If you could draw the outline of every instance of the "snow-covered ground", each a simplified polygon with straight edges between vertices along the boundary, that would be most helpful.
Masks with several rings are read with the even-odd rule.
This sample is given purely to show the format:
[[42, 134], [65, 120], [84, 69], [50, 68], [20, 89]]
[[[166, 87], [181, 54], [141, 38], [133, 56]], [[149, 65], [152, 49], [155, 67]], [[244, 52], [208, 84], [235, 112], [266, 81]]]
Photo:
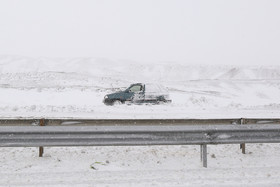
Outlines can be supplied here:
[[[106, 60], [108, 59], [83, 58], [67, 59], [30, 58], [17, 56], [0, 56], [0, 89], [1, 93], [0, 104], [0, 117], [70, 117], [93, 118], [204, 118], [219, 117], [223, 118], [230, 117], [279, 117], [280, 101], [280, 66], [247, 67], [225, 66], [193, 66], [169, 62], [155, 63], [150, 64], [146, 63]], [[148, 105], [138, 106], [130, 105], [108, 107], [101, 102], [106, 94], [128, 86], [136, 82], [159, 83], [167, 87], [173, 102], [167, 105]]]
[[208, 146], [208, 168], [202, 168], [200, 161], [200, 157], [199, 146], [160, 146], [138, 147], [103, 147], [59, 148], [45, 148], [45, 154], [43, 158], [38, 157], [38, 148], [1, 148], [0, 167], [0, 186], [7, 186], [100, 186], [203, 186], [279, 186], [280, 182], [280, 164], [279, 160], [280, 154], [279, 144], [247, 144], [247, 148], [248, 154], [242, 154], [238, 145], [226, 145]]
[[[135, 119], [146, 118], [240, 118], [280, 118], [280, 66], [210, 66], [188, 65], [171, 62], [147, 63], [91, 58], [33, 58], [17, 56], [0, 56], [0, 118], [34, 117], [57, 118], [85, 118], [98, 119], [131, 118]], [[280, 164], [279, 159], [280, 153], [279, 144], [252, 144], [247, 146], [247, 155], [240, 154], [239, 145], [226, 145], [208, 146], [209, 169], [201, 168], [199, 157], [199, 146], [160, 146], [138, 147], [93, 147], [71, 148], [46, 148], [44, 158], [38, 158], [37, 148], [1, 148], [0, 167], [0, 186], [46, 186], [50, 185], [61, 186], [73, 185], [78, 186], [191, 186], [249, 186], [280, 186]], [[133, 105], [105, 106], [102, 102], [104, 95], [126, 87], [135, 82], [159, 83], [167, 87], [173, 103], [161, 105]]]

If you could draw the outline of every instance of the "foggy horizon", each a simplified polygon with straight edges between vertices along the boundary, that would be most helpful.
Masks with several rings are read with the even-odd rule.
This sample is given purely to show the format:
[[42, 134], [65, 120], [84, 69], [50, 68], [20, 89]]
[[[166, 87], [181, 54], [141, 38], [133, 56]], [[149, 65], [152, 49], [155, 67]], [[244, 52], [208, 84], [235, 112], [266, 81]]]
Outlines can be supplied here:
[[63, 57], [67, 58], [86, 57], [125, 60], [140, 62], [182, 62], [188, 64], [195, 64], [214, 65], [218, 64], [231, 65], [279, 65], [280, 59], [280, 24], [280, 13], [278, 9], [280, 2], [275, 0], [267, 1], [263, 0], [227, 1], [216, 0], [212, 1], [183, 1], [179, 0], [171, 1], [166, 0], [138, 1], [118, 0], [98, 1], [84, 0], [80, 1], [74, 0], [52, 0], [48, 1], [28, 0], [23, 1], [17, 0], [1, 0], [0, 5], [0, 55], [15, 55], [31, 57]]

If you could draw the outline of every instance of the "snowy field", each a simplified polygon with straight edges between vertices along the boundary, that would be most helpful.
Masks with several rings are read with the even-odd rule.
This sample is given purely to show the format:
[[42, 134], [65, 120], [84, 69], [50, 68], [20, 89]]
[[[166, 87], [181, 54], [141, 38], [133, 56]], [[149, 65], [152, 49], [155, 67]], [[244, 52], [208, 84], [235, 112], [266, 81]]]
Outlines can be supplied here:
[[[280, 66], [191, 66], [173, 62], [145, 63], [116, 60], [88, 58], [33, 58], [17, 56], [0, 56], [0, 118], [48, 118], [137, 119], [150, 118], [154, 119], [193, 118], [280, 118]], [[138, 147], [102, 147], [46, 148], [44, 157], [39, 159], [37, 148], [1, 148], [0, 167], [0, 186], [7, 186], [115, 186], [262, 186], [280, 186], [280, 164], [279, 160], [280, 152], [279, 144], [248, 144], [246, 155], [242, 155], [238, 145], [225, 145], [209, 146], [208, 153], [208, 169], [201, 168], [199, 146], [160, 146]], [[103, 97], [107, 94], [124, 88], [135, 82], [159, 83], [167, 87], [173, 103], [161, 105], [132, 105], [106, 106], [102, 103]]]
[[[191, 66], [169, 62], [147, 64], [136, 62], [117, 61], [105, 59], [84, 58], [66, 59], [31, 58], [16, 56], [0, 56], [0, 89], [1, 93], [0, 104], [0, 117], [58, 117], [101, 118], [204, 118], [253, 117], [257, 118], [272, 117], [280, 117], [278, 112], [280, 108], [280, 66], [247, 67], [225, 66]], [[103, 97], [107, 94], [126, 87], [135, 82], [160, 83], [168, 88], [173, 103], [165, 105], [129, 105], [108, 107], [102, 103]]]

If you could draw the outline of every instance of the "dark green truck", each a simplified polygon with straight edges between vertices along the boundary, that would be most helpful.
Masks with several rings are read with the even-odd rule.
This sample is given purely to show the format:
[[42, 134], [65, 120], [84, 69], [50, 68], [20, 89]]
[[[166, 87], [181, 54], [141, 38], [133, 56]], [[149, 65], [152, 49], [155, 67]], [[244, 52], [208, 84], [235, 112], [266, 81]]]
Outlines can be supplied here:
[[142, 104], [143, 103], [150, 103], [154, 104], [167, 103], [171, 102], [167, 89], [162, 86], [155, 84], [149, 84], [138, 83], [130, 85], [126, 90], [118, 92], [106, 95], [103, 100], [104, 104], [108, 105], [112, 105], [128, 103]]

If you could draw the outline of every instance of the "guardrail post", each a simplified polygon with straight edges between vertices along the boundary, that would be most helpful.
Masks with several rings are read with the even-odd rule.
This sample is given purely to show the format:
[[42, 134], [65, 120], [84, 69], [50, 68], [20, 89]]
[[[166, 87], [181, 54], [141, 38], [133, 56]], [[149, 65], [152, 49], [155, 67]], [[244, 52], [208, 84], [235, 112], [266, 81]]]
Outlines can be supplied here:
[[[242, 153], [245, 154], [246, 153], [245, 150], [245, 143], [241, 143], [243, 144], [240, 144], [240, 149], [242, 149]], [[241, 117], [240, 122], [241, 125], [246, 124], [246, 122], [244, 118], [242, 118]]]
[[207, 144], [204, 144], [200, 145], [200, 150], [201, 152], [200, 151], [201, 157], [201, 159], [203, 167], [207, 168]]
[[202, 163], [203, 157], [202, 154], [203, 156], [202, 151], [202, 145], [200, 145], [200, 160]]
[[[41, 145], [39, 148], [39, 157], [42, 157], [44, 152], [44, 149]], [[44, 119], [40, 119], [39, 124], [41, 126], [45, 126], [45, 120]]]

